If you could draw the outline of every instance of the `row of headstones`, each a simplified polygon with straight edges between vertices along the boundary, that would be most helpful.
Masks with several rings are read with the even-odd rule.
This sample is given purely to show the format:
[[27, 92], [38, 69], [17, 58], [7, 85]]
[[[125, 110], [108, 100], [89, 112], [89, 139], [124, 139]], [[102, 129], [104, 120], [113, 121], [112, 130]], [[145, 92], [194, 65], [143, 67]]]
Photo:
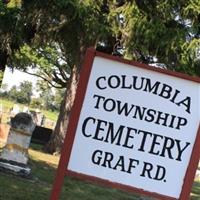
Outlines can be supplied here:
[[11, 120], [10, 126], [11, 125], [8, 136], [7, 143], [3, 149], [0, 155], [0, 169], [2, 170], [6, 170], [24, 175], [29, 175], [31, 170], [28, 165], [28, 149], [30, 145], [31, 138], [33, 131], [35, 128], [35, 123], [34, 123], [32, 118], [30, 114], [24, 113], [19, 113], [15, 116]]

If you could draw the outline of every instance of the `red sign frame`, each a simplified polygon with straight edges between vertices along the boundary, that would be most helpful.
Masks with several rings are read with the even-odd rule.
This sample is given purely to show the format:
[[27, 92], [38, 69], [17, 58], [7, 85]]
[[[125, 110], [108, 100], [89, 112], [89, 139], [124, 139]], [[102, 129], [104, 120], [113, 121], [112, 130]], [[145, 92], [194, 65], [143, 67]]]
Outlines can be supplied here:
[[111, 60], [112, 60], [142, 68], [148, 70], [157, 72], [168, 75], [177, 77], [195, 82], [200, 83], [200, 78], [196, 77], [192, 77], [185, 74], [179, 73], [173, 71], [152, 67], [148, 65], [132, 61], [121, 59], [121, 58], [109, 55], [96, 51], [92, 48], [89, 48], [86, 53], [85, 60], [82, 69], [79, 82], [80, 83], [77, 92], [74, 104], [71, 113], [67, 132], [63, 146], [60, 160], [50, 199], [51, 200], [58, 200], [60, 195], [64, 180], [64, 176], [70, 176], [85, 180], [91, 181], [97, 183], [118, 189], [121, 189], [125, 191], [138, 193], [152, 197], [159, 198], [163, 200], [188, 200], [190, 195], [191, 190], [195, 176], [196, 168], [197, 170], [200, 157], [200, 122], [196, 138], [190, 159], [189, 165], [188, 165], [183, 184], [181, 193], [178, 199], [156, 193], [151, 192], [125, 185], [108, 181], [103, 179], [82, 174], [71, 171], [67, 169], [74, 140], [79, 117], [84, 99], [87, 86], [89, 80], [90, 74], [95, 56], [97, 56]]

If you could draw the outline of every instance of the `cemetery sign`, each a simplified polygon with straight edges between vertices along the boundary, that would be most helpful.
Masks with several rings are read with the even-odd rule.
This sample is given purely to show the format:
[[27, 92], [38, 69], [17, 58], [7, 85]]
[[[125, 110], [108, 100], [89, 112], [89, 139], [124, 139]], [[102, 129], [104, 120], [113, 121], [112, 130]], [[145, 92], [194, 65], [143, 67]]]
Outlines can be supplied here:
[[62, 154], [57, 176], [52, 193], [52, 199], [57, 199], [63, 180], [64, 175], [68, 175], [105, 184], [113, 187], [130, 191], [134, 191], [154, 197], [169, 200], [179, 199], [184, 200], [189, 199], [189, 196], [199, 159], [200, 151], [200, 132], [199, 128], [200, 116], [200, 79], [135, 62], [125, 60], [111, 56], [89, 49], [87, 53], [74, 106], [72, 112]]

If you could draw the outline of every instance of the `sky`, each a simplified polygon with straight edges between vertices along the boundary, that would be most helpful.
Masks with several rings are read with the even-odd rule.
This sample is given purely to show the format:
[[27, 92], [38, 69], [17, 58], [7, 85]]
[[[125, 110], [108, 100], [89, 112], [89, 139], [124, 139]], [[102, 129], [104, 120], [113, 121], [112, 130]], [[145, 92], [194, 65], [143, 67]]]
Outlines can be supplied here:
[[34, 88], [33, 92], [36, 96], [35, 86], [38, 79], [34, 76], [30, 75], [15, 69], [12, 73], [12, 70], [7, 67], [6, 68], [6, 69], [4, 73], [3, 81], [2, 83], [7, 85], [8, 86], [8, 90], [14, 86], [15, 84], [15, 86], [19, 86], [21, 82], [27, 81], [32, 82], [33, 88]]

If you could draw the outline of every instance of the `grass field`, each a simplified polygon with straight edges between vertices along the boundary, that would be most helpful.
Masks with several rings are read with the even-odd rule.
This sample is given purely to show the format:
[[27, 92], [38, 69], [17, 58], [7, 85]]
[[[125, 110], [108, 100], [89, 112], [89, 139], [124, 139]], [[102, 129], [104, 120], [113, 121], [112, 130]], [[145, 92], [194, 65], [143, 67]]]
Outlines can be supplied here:
[[[3, 107], [3, 116], [2, 123], [7, 123], [7, 122], [9, 118], [8, 113], [9, 115], [10, 110], [13, 106], [16, 103], [14, 102], [6, 99], [2, 99], [1, 97], [0, 101], [0, 105], [4, 106]], [[46, 119], [47, 119], [54, 122], [54, 124], [57, 120], [58, 114], [58, 112], [54, 112], [47, 110], [41, 110], [41, 112], [45, 115]], [[23, 110], [23, 107], [26, 106], [22, 104], [18, 104], [20, 108], [20, 110]], [[31, 107], [30, 110], [34, 110], [36, 109]]]
[[[17, 104], [14, 102], [6, 99], [2, 99], [1, 97], [0, 101], [0, 105], [1, 104], [3, 105], [3, 109], [7, 111], [11, 110], [9, 109], [12, 108], [14, 104]], [[56, 121], [57, 120], [58, 112], [54, 112], [47, 110], [41, 110], [41, 112], [43, 112], [46, 116], [47, 118], [53, 121]], [[24, 108], [22, 107], [26, 106], [22, 104], [18, 104], [21, 110], [22, 109]], [[35, 110], [35, 108], [30, 108], [30, 110]]]
[[[48, 200], [49, 198], [59, 158], [58, 156], [53, 156], [42, 152], [40, 146], [34, 144], [29, 150], [30, 159], [29, 164], [32, 170], [32, 175], [30, 179], [22, 178], [0, 172], [0, 200]], [[133, 194], [127, 193], [117, 190], [103, 187], [88, 183], [83, 182], [72, 178], [65, 178], [65, 182], [63, 187], [62, 194], [60, 200], [139, 200], [139, 196]], [[191, 200], [200, 200], [200, 180], [194, 182], [191, 195]]]

